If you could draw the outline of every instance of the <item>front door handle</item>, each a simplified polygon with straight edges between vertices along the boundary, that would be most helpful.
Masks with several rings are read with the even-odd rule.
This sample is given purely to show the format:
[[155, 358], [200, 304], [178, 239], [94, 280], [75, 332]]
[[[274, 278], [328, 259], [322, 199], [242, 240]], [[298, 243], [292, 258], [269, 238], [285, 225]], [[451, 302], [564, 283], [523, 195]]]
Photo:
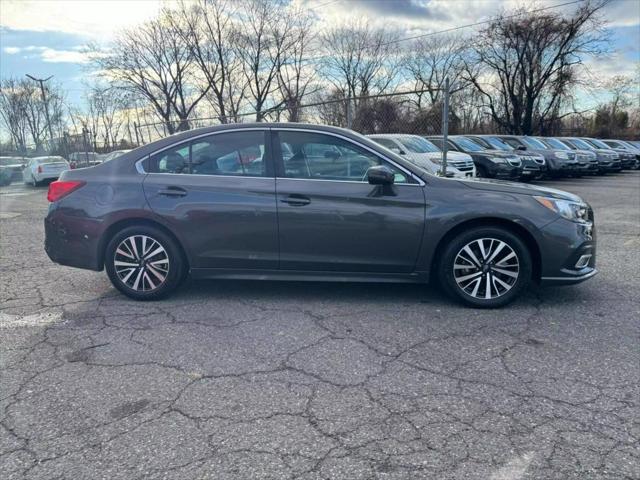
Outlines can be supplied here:
[[292, 206], [304, 206], [311, 203], [311, 199], [303, 195], [292, 194], [287, 197], [281, 200], [281, 202], [286, 203]]
[[160, 195], [172, 197], [183, 197], [187, 195], [187, 191], [184, 189], [180, 187], [172, 186], [170, 186], [165, 189], [158, 191], [159, 196]]

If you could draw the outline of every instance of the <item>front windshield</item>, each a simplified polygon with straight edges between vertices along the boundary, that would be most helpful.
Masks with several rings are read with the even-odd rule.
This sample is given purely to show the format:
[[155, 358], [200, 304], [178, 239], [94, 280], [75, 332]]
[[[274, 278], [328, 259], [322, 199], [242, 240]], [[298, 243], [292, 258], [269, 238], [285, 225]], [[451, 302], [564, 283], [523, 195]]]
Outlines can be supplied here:
[[510, 145], [502, 140], [496, 137], [483, 137], [492, 147], [499, 150], [510, 151], [514, 150], [514, 148]]
[[478, 152], [485, 150], [485, 148], [473, 141], [468, 138], [464, 137], [455, 137], [453, 140], [457, 145], [465, 151], [469, 151]]
[[576, 146], [576, 148], [586, 150], [595, 150], [595, 147], [594, 147], [588, 143], [580, 139], [575, 138], [571, 138], [573, 139], [570, 139], [570, 142]]
[[526, 144], [528, 148], [537, 149], [547, 149], [547, 148], [543, 143], [536, 139], [529, 137], [521, 137], [522, 142]]
[[399, 140], [410, 152], [417, 153], [424, 153], [439, 152], [439, 150], [431, 143], [424, 139], [420, 137], [404, 137]]
[[597, 139], [590, 139], [588, 140], [598, 148], [605, 149], [609, 149], [612, 147], [610, 147], [603, 142]]
[[567, 145], [560, 141], [554, 138], [544, 138], [545, 141], [549, 146], [559, 150], [571, 150]]

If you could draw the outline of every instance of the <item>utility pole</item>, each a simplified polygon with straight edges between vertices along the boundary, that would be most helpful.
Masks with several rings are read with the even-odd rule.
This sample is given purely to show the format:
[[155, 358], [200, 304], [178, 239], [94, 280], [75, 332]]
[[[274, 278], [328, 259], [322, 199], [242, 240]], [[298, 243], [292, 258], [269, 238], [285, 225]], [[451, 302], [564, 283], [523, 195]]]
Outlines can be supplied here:
[[443, 150], [442, 163], [442, 176], [446, 178], [447, 170], [448, 137], [449, 117], [449, 93], [450, 88], [449, 83], [449, 77], [445, 77], [445, 84], [444, 99], [442, 115], [443, 120], [442, 123], [443, 145], [442, 152]]
[[39, 83], [43, 102], [45, 107], [45, 116], [47, 124], [52, 149], [53, 145], [53, 135], [51, 123], [49, 114], [48, 101], [44, 87], [44, 83], [53, 78], [53, 75], [45, 79], [39, 79], [32, 76], [28, 74], [26, 74], [27, 77], [38, 83]]

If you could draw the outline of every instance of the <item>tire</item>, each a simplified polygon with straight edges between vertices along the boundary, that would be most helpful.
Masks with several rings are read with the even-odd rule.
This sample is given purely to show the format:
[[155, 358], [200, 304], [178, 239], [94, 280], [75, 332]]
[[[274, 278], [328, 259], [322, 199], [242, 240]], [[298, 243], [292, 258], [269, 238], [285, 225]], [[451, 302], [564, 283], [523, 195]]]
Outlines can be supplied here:
[[478, 165], [476, 168], [476, 177], [483, 178], [490, 178], [487, 171], [485, 167], [481, 165]]
[[[464, 304], [478, 308], [496, 308], [504, 306], [518, 297], [531, 281], [532, 273], [532, 262], [529, 250], [523, 241], [515, 234], [506, 229], [498, 227], [477, 227], [461, 233], [447, 244], [439, 262], [437, 273], [444, 289], [450, 296]], [[479, 241], [481, 241], [486, 255], [483, 262]], [[489, 298], [486, 297], [488, 279], [490, 279], [489, 290]], [[490, 262], [486, 262], [495, 252], [495, 257]], [[470, 249], [473, 255], [468, 254], [466, 248]]]
[[[157, 300], [165, 297], [175, 290], [185, 278], [188, 273], [181, 249], [171, 237], [159, 229], [151, 226], [133, 226], [124, 229], [117, 233], [109, 242], [105, 250], [105, 268], [112, 283], [120, 292], [135, 300]], [[144, 262], [143, 247], [146, 252], [147, 258]], [[146, 267], [141, 272], [140, 265]], [[148, 256], [154, 252], [159, 252], [154, 255]]]

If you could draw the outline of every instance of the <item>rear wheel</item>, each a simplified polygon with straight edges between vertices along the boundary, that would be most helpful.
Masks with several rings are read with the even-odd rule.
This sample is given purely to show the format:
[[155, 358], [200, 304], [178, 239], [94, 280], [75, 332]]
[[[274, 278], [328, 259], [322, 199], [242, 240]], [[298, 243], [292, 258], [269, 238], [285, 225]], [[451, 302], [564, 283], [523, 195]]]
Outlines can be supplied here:
[[460, 234], [448, 243], [441, 258], [438, 271], [443, 286], [450, 295], [468, 305], [476, 307], [494, 308], [503, 306], [514, 300], [530, 282], [532, 271], [531, 256], [526, 245], [520, 238], [508, 230], [497, 227], [479, 227]]
[[116, 288], [129, 297], [138, 300], [154, 300], [164, 297], [176, 289], [184, 278], [186, 267], [180, 249], [173, 239], [159, 229], [152, 227], [143, 226], [141, 227], [129, 227], [117, 233], [108, 244], [105, 253], [105, 268], [112, 283]]

